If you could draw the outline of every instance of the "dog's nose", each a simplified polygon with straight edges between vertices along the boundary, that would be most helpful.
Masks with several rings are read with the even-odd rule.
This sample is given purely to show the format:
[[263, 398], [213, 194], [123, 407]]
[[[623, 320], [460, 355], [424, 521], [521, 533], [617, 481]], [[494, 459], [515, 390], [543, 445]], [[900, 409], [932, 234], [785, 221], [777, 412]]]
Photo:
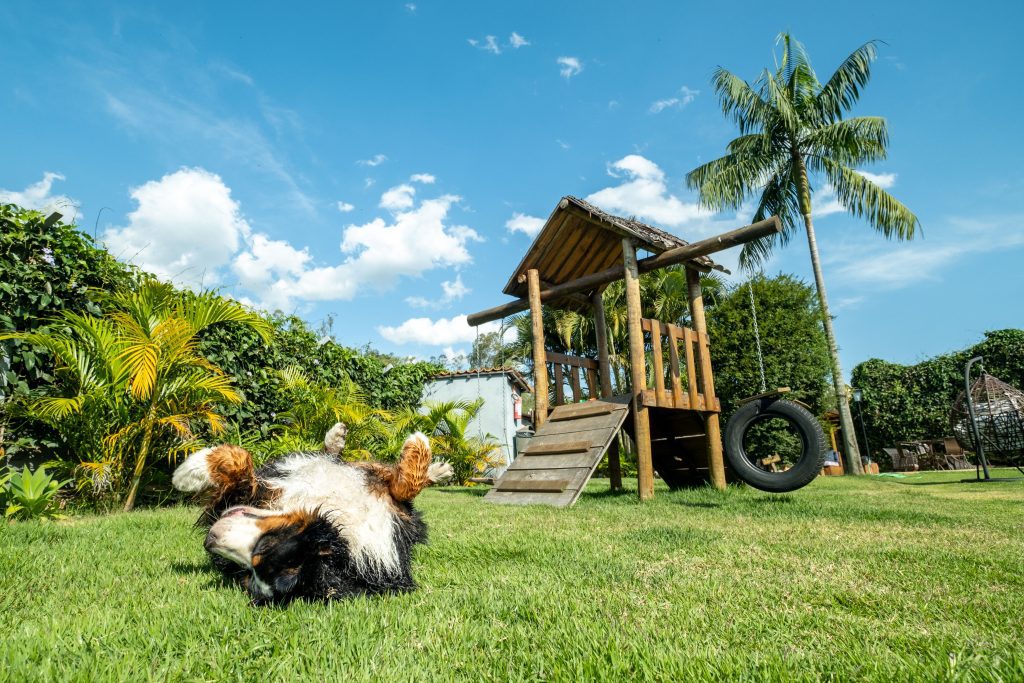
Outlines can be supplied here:
[[217, 545], [219, 539], [217, 535], [211, 530], [208, 534], [204, 542], [204, 548], [208, 551], [212, 551]]

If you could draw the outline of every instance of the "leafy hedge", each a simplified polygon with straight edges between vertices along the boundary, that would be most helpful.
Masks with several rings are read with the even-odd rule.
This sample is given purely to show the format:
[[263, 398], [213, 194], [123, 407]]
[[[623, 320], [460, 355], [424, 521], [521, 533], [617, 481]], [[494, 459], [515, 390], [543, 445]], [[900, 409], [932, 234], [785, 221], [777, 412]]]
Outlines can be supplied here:
[[967, 349], [938, 356], [914, 365], [901, 365], [873, 358], [856, 366], [852, 374], [852, 385], [863, 391], [864, 420], [873, 455], [879, 455], [882, 447], [891, 447], [900, 441], [942, 437], [950, 435], [949, 414], [954, 400], [964, 385], [963, 372], [967, 361], [974, 356], [983, 356], [985, 368], [989, 373], [1018, 388], [1024, 387], [1024, 329], [1007, 329], [987, 332], [983, 341]]
[[[280, 370], [297, 366], [320, 383], [337, 386], [346, 375], [357, 383], [369, 397], [372, 407], [391, 411], [418, 405], [425, 380], [442, 369], [433, 362], [410, 362], [369, 349], [346, 348], [315, 332], [299, 317], [276, 314], [266, 316], [276, 331], [272, 342], [266, 345], [254, 331], [237, 325], [213, 326], [202, 335], [200, 349], [206, 358], [232, 376], [246, 400], [238, 405], [224, 405], [221, 410], [235, 431], [267, 435], [278, 415], [291, 407], [289, 396], [282, 384]], [[75, 226], [58, 221], [48, 225], [44, 214], [9, 205], [0, 205], [0, 331], [33, 331], [50, 323], [64, 310], [101, 315], [102, 293], [136, 285], [149, 275], [121, 263]], [[52, 363], [43, 349], [22, 342], [0, 341], [0, 397], [24, 397], [53, 385]], [[63, 442], [44, 425], [13, 414], [7, 402], [0, 405], [0, 422], [7, 430], [0, 451], [22, 459], [46, 460], [68, 458], [59, 445]]]

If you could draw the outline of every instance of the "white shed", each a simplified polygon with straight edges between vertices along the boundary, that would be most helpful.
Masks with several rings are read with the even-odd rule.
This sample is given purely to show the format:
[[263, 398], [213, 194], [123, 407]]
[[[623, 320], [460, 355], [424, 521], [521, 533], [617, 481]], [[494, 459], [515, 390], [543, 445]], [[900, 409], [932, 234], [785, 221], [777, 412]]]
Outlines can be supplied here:
[[515, 434], [522, 425], [522, 393], [531, 391], [531, 387], [520, 373], [513, 369], [488, 368], [442, 373], [425, 383], [422, 397], [422, 401], [451, 401], [455, 400], [474, 401], [483, 398], [484, 404], [475, 419], [468, 426], [467, 435], [483, 438], [490, 434], [500, 445], [504, 463], [488, 472], [488, 476], [499, 476], [515, 458]]

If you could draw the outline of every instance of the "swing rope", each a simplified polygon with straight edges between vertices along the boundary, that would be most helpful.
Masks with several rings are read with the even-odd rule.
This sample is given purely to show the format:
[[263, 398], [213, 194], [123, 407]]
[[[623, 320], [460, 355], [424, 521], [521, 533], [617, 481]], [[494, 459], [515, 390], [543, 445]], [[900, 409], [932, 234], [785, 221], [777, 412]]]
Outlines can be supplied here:
[[761, 390], [763, 394], [767, 392], [765, 369], [758, 323], [752, 283], [752, 276], [748, 281], [748, 289], [756, 346], [760, 378]]

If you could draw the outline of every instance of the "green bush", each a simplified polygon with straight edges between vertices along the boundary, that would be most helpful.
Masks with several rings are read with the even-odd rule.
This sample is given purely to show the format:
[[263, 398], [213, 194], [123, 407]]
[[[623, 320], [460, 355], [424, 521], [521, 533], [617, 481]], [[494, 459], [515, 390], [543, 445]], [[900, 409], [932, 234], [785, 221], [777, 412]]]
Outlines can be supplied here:
[[863, 392], [863, 416], [873, 454], [876, 458], [883, 447], [891, 447], [900, 441], [942, 437], [950, 435], [949, 414], [955, 399], [964, 386], [964, 368], [969, 358], [980, 355], [984, 357], [985, 370], [1017, 388], [1024, 388], [1024, 330], [1007, 329], [987, 332], [983, 341], [967, 349], [934, 357], [914, 365], [901, 365], [877, 359], [868, 360], [855, 367], [852, 374], [852, 385]]
[[59, 490], [70, 481], [58, 481], [46, 472], [44, 465], [31, 472], [27, 465], [20, 470], [0, 471], [0, 505], [4, 510], [5, 519], [56, 519], [65, 517], [59, 511], [56, 497]]

